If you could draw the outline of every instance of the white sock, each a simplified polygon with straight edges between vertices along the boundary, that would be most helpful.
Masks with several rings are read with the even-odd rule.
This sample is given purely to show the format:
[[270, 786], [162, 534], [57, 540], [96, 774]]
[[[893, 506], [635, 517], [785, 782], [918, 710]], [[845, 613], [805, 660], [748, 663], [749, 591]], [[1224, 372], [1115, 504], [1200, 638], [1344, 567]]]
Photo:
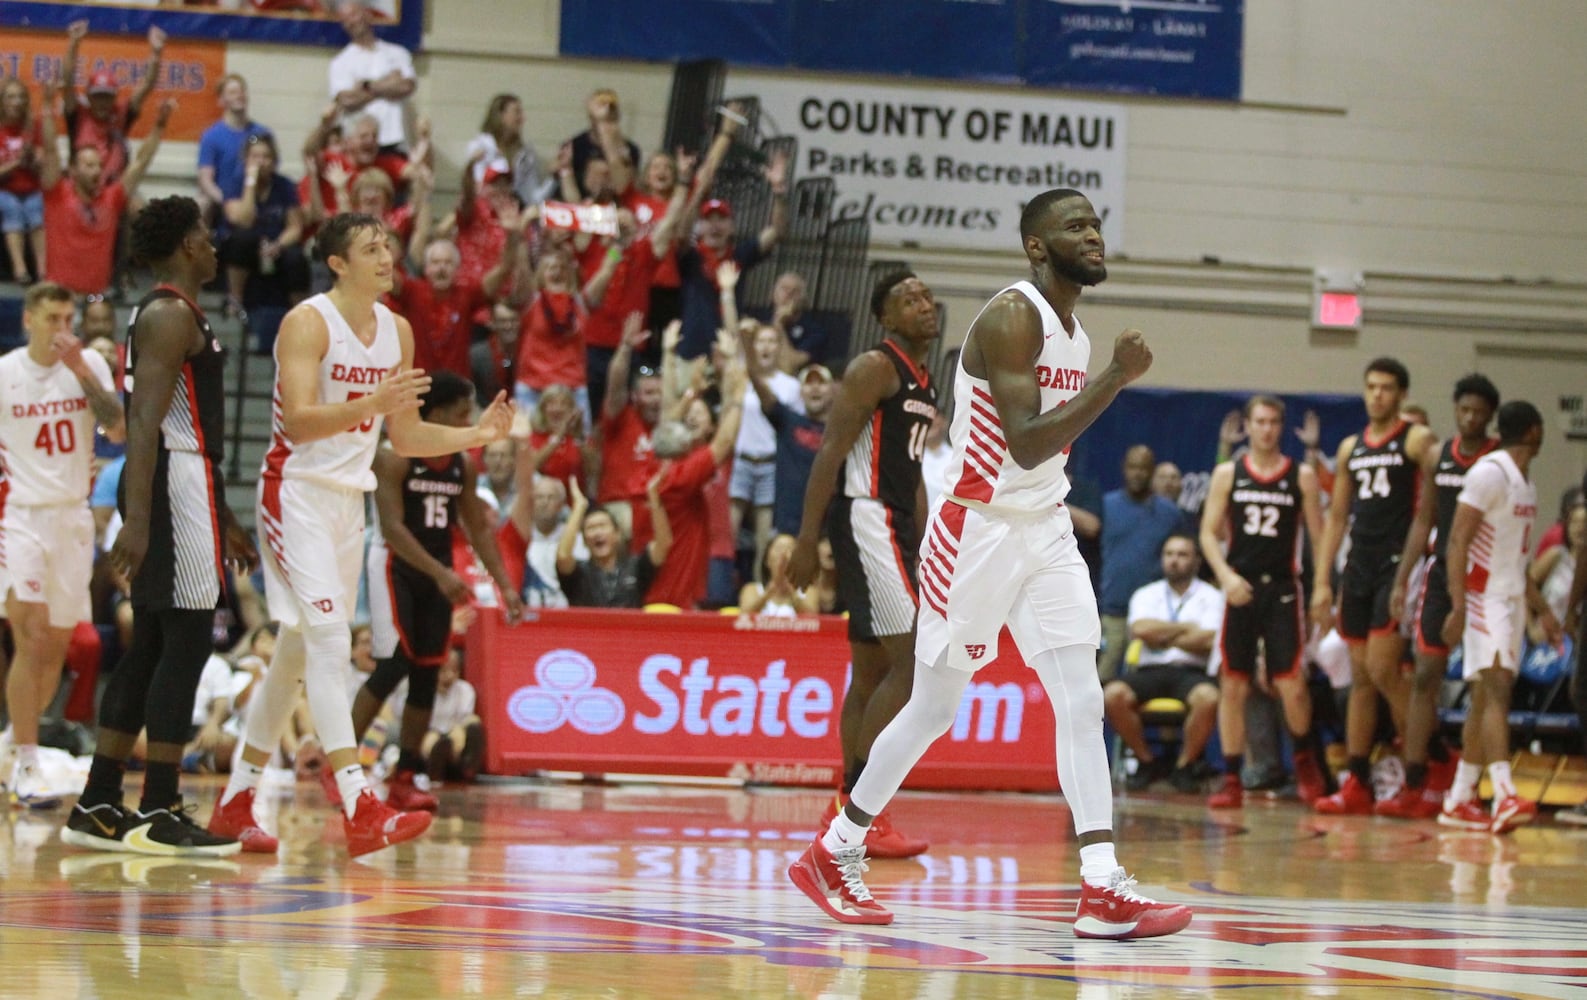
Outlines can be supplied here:
[[840, 809], [837, 816], [823, 835], [822, 842], [829, 851], [863, 844], [869, 825], [862, 826], [853, 822], [847, 815], [845, 811]]
[[1483, 767], [1462, 759], [1457, 766], [1455, 779], [1448, 793], [1448, 802], [1457, 805], [1472, 800], [1483, 771]]
[[237, 795], [243, 792], [257, 788], [263, 775], [264, 768], [239, 759], [235, 763], [220, 803], [223, 807]]
[[1510, 797], [1517, 795], [1512, 776], [1510, 763], [1506, 761], [1500, 761], [1489, 764], [1487, 768], [1490, 777], [1494, 792], [1493, 798], [1496, 803]]
[[35, 768], [38, 763], [38, 746], [34, 744], [16, 744], [17, 764], [20, 767]]
[[359, 797], [368, 787], [362, 767], [355, 763], [338, 770], [335, 775], [337, 786], [342, 798], [345, 815], [350, 818], [354, 815]]
[[1108, 841], [1080, 847], [1080, 874], [1084, 882], [1095, 887], [1108, 887], [1110, 877], [1114, 870], [1120, 867], [1116, 859], [1115, 846], [1112, 841]]

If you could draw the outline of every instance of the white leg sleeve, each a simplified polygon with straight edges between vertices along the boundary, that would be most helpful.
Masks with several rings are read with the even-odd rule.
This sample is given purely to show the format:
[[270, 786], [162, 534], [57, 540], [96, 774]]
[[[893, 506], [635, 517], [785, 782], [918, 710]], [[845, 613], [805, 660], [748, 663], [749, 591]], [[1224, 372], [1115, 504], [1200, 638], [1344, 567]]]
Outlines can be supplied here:
[[270, 752], [278, 747], [284, 728], [296, 705], [305, 668], [305, 647], [302, 633], [296, 628], [281, 628], [271, 662], [259, 689], [252, 694], [247, 706], [246, 744], [258, 750]]
[[1057, 770], [1063, 793], [1071, 809], [1077, 834], [1112, 829], [1112, 796], [1111, 777], [1103, 735], [1103, 695], [1095, 664], [1095, 646], [1073, 645], [1040, 653], [1030, 662], [1051, 701], [1055, 715]]
[[349, 662], [351, 650], [351, 632], [345, 623], [328, 623], [308, 626], [303, 631], [307, 665], [304, 676], [310, 710], [322, 746], [327, 753], [356, 748], [358, 744], [353, 732], [351, 712], [344, 680], [344, 665]]
[[934, 666], [917, 659], [910, 700], [876, 738], [859, 781], [851, 792], [850, 800], [860, 810], [875, 816], [884, 809], [914, 766], [932, 743], [949, 729], [956, 717], [963, 694], [973, 673], [947, 666], [945, 654]]

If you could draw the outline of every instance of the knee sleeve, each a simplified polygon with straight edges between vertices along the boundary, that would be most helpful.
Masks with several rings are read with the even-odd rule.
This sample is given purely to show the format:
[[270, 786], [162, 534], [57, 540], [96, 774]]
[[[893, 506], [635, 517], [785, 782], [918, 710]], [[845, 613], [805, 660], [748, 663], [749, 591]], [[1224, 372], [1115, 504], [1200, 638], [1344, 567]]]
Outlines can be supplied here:
[[299, 630], [283, 628], [279, 633], [275, 651], [264, 677], [250, 696], [247, 706], [246, 744], [256, 750], [273, 752], [296, 705], [305, 668], [304, 637]]
[[433, 666], [419, 666], [410, 671], [408, 676], [409, 684], [406, 707], [418, 710], [431, 711], [433, 708], [437, 693], [439, 669]]
[[917, 660], [910, 700], [876, 738], [863, 773], [849, 796], [857, 808], [874, 815], [882, 811], [923, 754], [953, 724], [964, 691], [973, 675], [969, 672], [947, 667], [945, 657], [934, 666]]
[[212, 647], [212, 629], [214, 616], [212, 611], [166, 610], [157, 613], [146, 611], [140, 613], [139, 618], [158, 613], [161, 629], [159, 655], [149, 687], [145, 712], [145, 722], [149, 742], [182, 745], [187, 741], [194, 713], [194, 705], [198, 684]]
[[[399, 648], [392, 657], [377, 660], [375, 669], [365, 681], [364, 686], [382, 705], [404, 678], [416, 673], [411, 667], [410, 663]], [[408, 703], [412, 703], [411, 683]]]
[[343, 672], [351, 653], [351, 635], [347, 625], [340, 623], [307, 626], [303, 630], [305, 657], [304, 681], [311, 714], [322, 745], [328, 753], [357, 748]]
[[134, 736], [144, 728], [146, 711], [153, 676], [159, 660], [161, 641], [159, 615], [149, 613], [135, 620], [131, 640], [110, 676], [100, 706], [100, 725], [107, 730]]

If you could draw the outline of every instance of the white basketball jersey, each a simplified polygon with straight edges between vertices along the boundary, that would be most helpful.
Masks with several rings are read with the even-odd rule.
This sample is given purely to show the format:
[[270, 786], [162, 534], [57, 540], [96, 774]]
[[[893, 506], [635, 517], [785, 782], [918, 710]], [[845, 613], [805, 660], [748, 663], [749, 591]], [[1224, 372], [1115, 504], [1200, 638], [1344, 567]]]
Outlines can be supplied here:
[[[1067, 450], [1032, 469], [1024, 469], [1011, 458], [988, 382], [965, 372], [962, 353], [955, 376], [955, 409], [950, 435], [954, 447], [946, 481], [949, 495], [990, 508], [1026, 512], [1050, 510], [1061, 504], [1070, 487], [1065, 473]], [[1090, 354], [1089, 339], [1076, 317], [1072, 337], [1064, 328], [1056, 312], [1031, 282], [1020, 282], [1004, 290], [1018, 292], [1031, 301], [1042, 317], [1044, 342], [1033, 371], [1040, 388], [1040, 412], [1047, 412], [1072, 400], [1085, 385]]]
[[[283, 430], [279, 368], [273, 401], [271, 446], [266, 455], [262, 474], [266, 478], [300, 479], [338, 488], [373, 491], [376, 483], [372, 468], [383, 419], [378, 415], [332, 436], [301, 444], [293, 443]], [[333, 404], [368, 396], [401, 361], [401, 346], [394, 315], [385, 305], [375, 304], [376, 334], [373, 343], [367, 346], [361, 342], [327, 296], [321, 293], [305, 301], [323, 317], [328, 331], [328, 349], [320, 364], [318, 403]]]
[[1501, 448], [1484, 456], [1469, 469], [1456, 502], [1482, 510], [1483, 518], [1470, 544], [1466, 570], [1467, 590], [1499, 598], [1517, 597], [1525, 594], [1531, 530], [1537, 511], [1536, 487], [1520, 470], [1509, 453]]
[[[91, 486], [96, 419], [81, 383], [63, 362], [44, 367], [29, 359], [25, 345], [0, 357], [0, 455], [9, 483], [8, 503], [23, 505], [86, 503]], [[114, 382], [107, 364], [96, 352], [84, 350], [82, 357], [100, 384], [113, 393]]]

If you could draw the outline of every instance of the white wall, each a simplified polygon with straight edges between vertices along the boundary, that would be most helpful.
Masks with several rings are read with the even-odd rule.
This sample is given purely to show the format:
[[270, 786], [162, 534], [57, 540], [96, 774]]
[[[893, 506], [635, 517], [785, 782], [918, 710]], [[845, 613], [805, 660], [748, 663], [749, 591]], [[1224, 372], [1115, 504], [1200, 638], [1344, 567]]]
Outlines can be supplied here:
[[[1587, 4], [1577, 0], [1264, 0], [1246, 3], [1244, 99], [1239, 105], [1129, 98], [1128, 259], [1113, 262], [1110, 282], [1088, 293], [1083, 316], [1100, 346], [1125, 324], [1142, 327], [1156, 346], [1155, 385], [1352, 391], [1367, 360], [1382, 352], [1400, 355], [1413, 370], [1414, 394], [1438, 406], [1455, 378], [1477, 365], [1482, 346], [1545, 357], [1582, 343], [1587, 327], [1587, 146], [1579, 120], [1587, 70], [1578, 48], [1587, 35]], [[622, 94], [627, 130], [651, 149], [661, 136], [671, 80], [669, 65], [556, 59], [557, 0], [431, 0], [417, 107], [434, 118], [443, 188], [448, 188], [491, 93], [509, 89], [525, 99], [531, 140], [544, 158], [583, 125], [582, 99], [596, 85], [612, 85]], [[252, 83], [257, 117], [276, 128], [290, 151], [322, 107], [329, 50], [233, 45], [228, 63]], [[1019, 254], [974, 254], [878, 247], [877, 253], [910, 258], [951, 307], [950, 336], [957, 339], [981, 300], [1024, 270]], [[1310, 272], [1320, 265], [1365, 271], [1365, 328], [1357, 338], [1319, 338], [1309, 330]], [[173, 177], [190, 178], [192, 149], [172, 148], [158, 161]], [[1501, 389], [1513, 396], [1536, 390], [1511, 365]]]

